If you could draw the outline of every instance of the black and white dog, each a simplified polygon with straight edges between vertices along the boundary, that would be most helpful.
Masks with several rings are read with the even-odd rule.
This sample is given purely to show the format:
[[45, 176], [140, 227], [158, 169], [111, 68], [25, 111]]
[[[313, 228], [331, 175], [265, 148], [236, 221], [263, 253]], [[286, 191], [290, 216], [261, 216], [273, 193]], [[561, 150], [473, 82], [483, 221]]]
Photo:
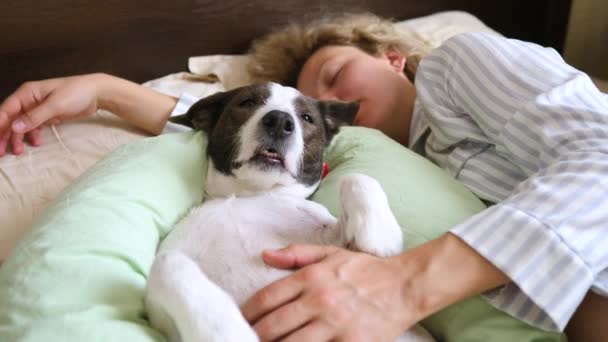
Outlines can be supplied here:
[[[396, 255], [402, 251], [402, 233], [379, 183], [366, 175], [351, 175], [341, 181], [340, 193], [342, 213], [339, 219], [334, 218], [324, 206], [306, 199], [320, 185], [324, 150], [341, 125], [351, 123], [358, 109], [357, 104], [315, 100], [304, 96], [295, 89], [269, 83], [249, 86], [218, 94], [202, 99], [176, 121], [208, 133], [206, 193], [206, 200], [183, 218], [161, 244], [149, 276], [146, 304], [151, 324], [168, 335], [171, 341], [257, 341], [258, 337], [239, 311], [239, 306], [260, 289], [292, 272], [268, 267], [261, 259], [262, 249], [282, 248], [291, 243], [329, 244], [349, 247], [380, 256]], [[411, 340], [427, 340], [424, 332], [409, 330], [405, 336]]]

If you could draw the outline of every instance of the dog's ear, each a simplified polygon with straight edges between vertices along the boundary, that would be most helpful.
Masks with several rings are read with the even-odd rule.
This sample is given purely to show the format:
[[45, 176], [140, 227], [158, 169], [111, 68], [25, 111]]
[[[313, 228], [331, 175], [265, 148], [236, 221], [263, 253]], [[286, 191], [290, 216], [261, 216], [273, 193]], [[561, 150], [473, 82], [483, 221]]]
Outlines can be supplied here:
[[329, 100], [317, 101], [317, 106], [325, 122], [328, 140], [330, 140], [339, 130], [341, 126], [348, 125], [352, 125], [355, 117], [359, 109], [358, 103], [354, 102], [345, 102]]
[[190, 127], [197, 130], [202, 130], [208, 133], [212, 131], [216, 124], [225, 107], [233, 96], [237, 93], [238, 89], [225, 92], [219, 92], [204, 98], [198, 101], [193, 105], [189, 109], [186, 113], [178, 116], [171, 117], [168, 121]]

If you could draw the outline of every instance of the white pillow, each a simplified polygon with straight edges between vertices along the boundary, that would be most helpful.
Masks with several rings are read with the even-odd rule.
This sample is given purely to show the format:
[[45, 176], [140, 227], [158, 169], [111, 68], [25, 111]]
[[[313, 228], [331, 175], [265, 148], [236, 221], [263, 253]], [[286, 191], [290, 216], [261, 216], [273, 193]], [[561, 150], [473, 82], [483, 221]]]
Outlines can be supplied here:
[[399, 30], [415, 32], [414, 33], [432, 48], [439, 47], [444, 41], [457, 34], [467, 32], [483, 32], [500, 35], [497, 31], [493, 30], [476, 17], [467, 12], [459, 11], [446, 11], [426, 16], [399, 22], [395, 24]]

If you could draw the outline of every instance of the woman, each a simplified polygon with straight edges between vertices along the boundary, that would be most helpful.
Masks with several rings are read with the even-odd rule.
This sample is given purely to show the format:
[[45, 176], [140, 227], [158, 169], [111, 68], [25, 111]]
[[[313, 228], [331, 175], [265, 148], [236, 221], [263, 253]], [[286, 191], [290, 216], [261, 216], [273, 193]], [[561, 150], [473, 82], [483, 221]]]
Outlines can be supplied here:
[[[333, 247], [294, 245], [278, 251], [265, 251], [263, 260], [274, 267], [302, 269], [262, 290], [241, 308], [262, 339], [347, 340], [390, 340], [418, 321], [451, 303], [485, 292], [493, 305], [527, 322], [546, 329], [563, 330], [586, 294], [587, 298], [572, 321], [582, 320], [592, 337], [603, 339], [608, 333], [600, 323], [601, 311], [607, 312], [608, 276], [608, 230], [605, 226], [608, 204], [605, 176], [608, 164], [604, 146], [608, 146], [608, 100], [595, 88], [587, 76], [566, 65], [556, 53], [528, 43], [479, 34], [467, 34], [454, 37], [417, 64], [418, 51], [395, 32], [390, 22], [371, 16], [348, 16], [302, 26], [291, 26], [254, 44], [251, 72], [259, 78], [297, 86], [304, 93], [318, 98], [360, 102], [357, 125], [378, 128], [394, 139], [429, 158], [467, 185], [479, 197], [493, 206], [437, 239], [388, 260]], [[192, 101], [186, 95], [179, 101], [109, 75], [95, 74], [25, 84], [0, 106], [0, 154], [9, 143], [16, 154], [22, 152], [24, 133], [33, 145], [39, 143], [36, 130], [41, 124], [89, 114], [98, 108], [107, 109], [148, 131], [159, 134], [175, 104], [186, 106]], [[584, 331], [573, 326], [573, 335]]]

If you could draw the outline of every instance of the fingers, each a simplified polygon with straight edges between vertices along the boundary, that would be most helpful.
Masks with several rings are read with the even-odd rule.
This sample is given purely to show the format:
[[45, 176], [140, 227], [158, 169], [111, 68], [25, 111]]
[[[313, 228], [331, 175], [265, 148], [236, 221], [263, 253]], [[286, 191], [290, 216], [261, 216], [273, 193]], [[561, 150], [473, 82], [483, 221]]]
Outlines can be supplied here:
[[7, 150], [9, 140], [12, 134], [12, 131], [8, 130], [4, 131], [5, 132], [0, 131], [0, 157], [4, 156], [6, 153], [6, 148]]
[[247, 321], [253, 324], [262, 317], [268, 313], [293, 300], [299, 296], [303, 289], [302, 284], [299, 279], [293, 276], [289, 276], [280, 280], [276, 281], [259, 291], [242, 306], [241, 309], [243, 315]]
[[300, 268], [312, 264], [317, 263], [326, 258], [327, 256], [336, 252], [338, 248], [334, 246], [311, 245], [303, 244], [292, 244], [282, 249], [276, 250], [264, 250], [262, 256], [264, 262], [270, 266], [283, 269], [287, 269]]
[[22, 112], [22, 97], [24, 102], [31, 101], [32, 96], [25, 96], [25, 92], [20, 87], [17, 91], [4, 100], [0, 106], [0, 112], [4, 113], [10, 120], [8, 121], [11, 122], [13, 118]]
[[40, 133], [38, 127], [53, 116], [52, 103], [46, 101], [49, 96], [61, 81], [60, 79], [51, 79], [43, 81], [25, 83], [12, 94], [0, 103], [0, 156], [4, 156], [9, 147], [15, 155], [19, 155], [23, 153], [25, 149], [24, 140], [24, 135], [32, 146], [39, 146], [41, 142]]
[[[293, 275], [274, 282], [258, 292], [243, 305], [241, 309], [244, 316], [249, 322], [253, 324], [262, 317], [275, 310], [298, 297], [302, 293], [305, 282], [300, 278], [308, 273], [297, 273]], [[287, 268], [300, 267], [321, 261], [326, 257], [338, 251], [337, 247], [331, 246], [309, 245], [300, 244], [298, 245], [289, 245], [288, 247], [275, 251], [264, 251], [265, 262], [267, 257], [276, 263]]]
[[51, 104], [52, 100], [52, 96], [35, 108], [14, 120], [12, 124], [12, 130], [16, 133], [26, 133], [35, 129], [54, 116], [55, 112]]
[[60, 78], [56, 78], [54, 79], [49, 79], [41, 81], [27, 82], [23, 84], [0, 104], [0, 112], [6, 112], [9, 116], [13, 116], [26, 111], [35, 106], [48, 96], [48, 94], [62, 82]]
[[37, 128], [31, 131], [26, 134], [27, 141], [28, 141], [30, 145], [35, 146], [40, 146], [41, 144], [41, 139], [40, 128]]
[[278, 309], [271, 314], [263, 317], [253, 327], [261, 341], [274, 341], [288, 334], [309, 322], [314, 317], [314, 312], [310, 311], [310, 306], [303, 305], [301, 300], [297, 300]]
[[335, 337], [333, 331], [327, 324], [320, 320], [314, 320], [281, 340], [284, 342], [309, 341], [330, 341]]
[[[5, 116], [9, 119], [7, 121], [0, 118], [0, 131], [7, 129], [12, 125], [12, 129], [17, 133], [25, 133], [41, 124], [38, 119], [32, 120], [25, 120], [26, 125], [21, 125], [17, 119], [24, 116], [30, 115], [29, 111], [35, 109], [40, 106], [61, 80], [58, 79], [43, 80], [45, 81], [29, 82], [25, 83], [21, 86], [12, 94], [3, 101], [0, 105], [0, 112], [5, 114], [0, 116]], [[38, 123], [34, 126], [28, 126], [27, 123]]]
[[11, 140], [11, 147], [13, 154], [18, 155], [22, 154], [24, 150], [24, 146], [23, 142], [24, 134], [18, 133], [13, 133], [10, 140]]
[[[258, 292], [241, 307], [242, 314], [254, 327], [262, 340], [274, 340], [295, 330], [309, 322], [317, 313], [309, 311], [319, 307], [314, 305], [307, 305], [305, 298], [300, 298], [307, 283], [305, 279], [312, 274], [305, 269], [273, 283]], [[263, 252], [264, 260], [271, 266], [275, 265], [281, 268], [291, 268], [304, 266], [319, 262], [340, 249], [332, 246], [309, 245], [299, 244], [301, 245], [290, 245], [285, 248], [274, 251], [267, 250]]]
[[[23, 142], [24, 136], [25, 135], [21, 134], [13, 133], [10, 129], [0, 133], [0, 157], [4, 156], [9, 148], [13, 154], [18, 155], [22, 154], [25, 150], [25, 146]], [[40, 146], [41, 142], [41, 138], [40, 129], [36, 129], [26, 134], [28, 143], [33, 146]]]
[[44, 82], [27, 82], [22, 85], [12, 94], [3, 101], [0, 105], [0, 112], [6, 113], [11, 120], [11, 122], [17, 116], [22, 114], [30, 108], [34, 107], [38, 103], [42, 93], [41, 89]]
[[0, 111], [0, 131], [2, 131], [7, 128], [10, 123], [10, 120], [7, 113]]
[[11, 134], [10, 125], [10, 119], [5, 112], [0, 112], [0, 158], [6, 154], [6, 151]]

